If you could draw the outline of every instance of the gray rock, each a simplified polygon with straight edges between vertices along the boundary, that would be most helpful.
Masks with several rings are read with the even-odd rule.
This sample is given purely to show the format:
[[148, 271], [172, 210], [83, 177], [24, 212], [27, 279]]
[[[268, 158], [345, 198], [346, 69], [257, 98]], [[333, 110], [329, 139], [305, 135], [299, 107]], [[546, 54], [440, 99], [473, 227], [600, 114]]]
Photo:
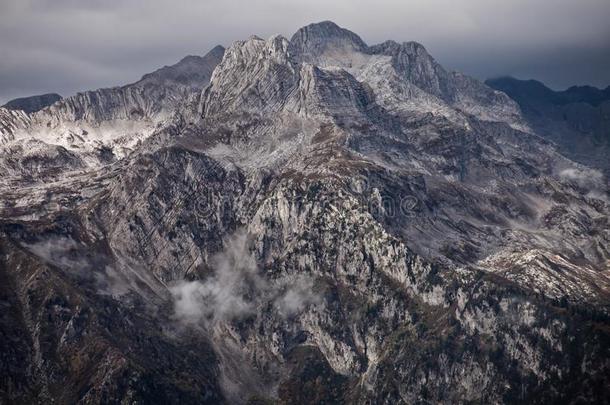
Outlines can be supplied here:
[[[5, 340], [9, 381], [1, 389], [8, 401], [109, 402], [243, 402], [252, 401], [372, 403], [541, 402], [602, 402], [610, 376], [608, 185], [604, 175], [567, 159], [525, 124], [518, 106], [505, 95], [465, 76], [444, 71], [419, 44], [387, 42], [370, 48], [355, 35], [328, 22], [304, 27], [290, 41], [278, 35], [266, 40], [255, 37], [232, 44], [212, 73], [209, 85], [181, 103], [124, 157], [93, 166], [80, 164], [83, 155], [63, 149], [34, 167], [11, 161], [15, 176], [0, 184], [4, 198], [0, 213], [0, 300], [14, 309], [0, 319], [3, 335], [21, 342], [13, 347]], [[82, 103], [98, 106], [80, 120], [125, 116], [103, 92], [85, 95]], [[155, 103], [147, 92], [136, 86], [128, 104]], [[52, 123], [81, 111], [71, 107], [65, 111], [45, 110]], [[54, 177], [41, 169], [64, 165]], [[21, 118], [9, 113], [7, 123]]]

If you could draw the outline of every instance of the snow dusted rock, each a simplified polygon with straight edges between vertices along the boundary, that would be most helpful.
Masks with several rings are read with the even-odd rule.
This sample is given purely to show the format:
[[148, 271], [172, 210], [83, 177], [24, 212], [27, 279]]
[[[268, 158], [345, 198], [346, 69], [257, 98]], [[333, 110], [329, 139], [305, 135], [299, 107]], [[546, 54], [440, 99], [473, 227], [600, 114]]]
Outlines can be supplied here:
[[30, 118], [23, 110], [10, 110], [0, 106], [0, 144], [3, 144], [12, 140], [15, 138], [15, 132], [21, 128], [26, 127], [30, 124]]
[[392, 65], [400, 76], [426, 92], [450, 103], [455, 99], [456, 90], [450, 74], [428, 54], [423, 45], [413, 41], [400, 44], [394, 41], [386, 41], [384, 43], [370, 47], [369, 52], [373, 54], [379, 54], [390, 56]]
[[237, 41], [226, 52], [222, 61], [215, 70], [211, 80], [211, 85], [205, 92], [203, 96], [203, 115], [208, 116], [237, 110], [262, 114], [269, 111], [278, 111], [296, 85], [298, 78], [296, 70], [296, 64], [292, 61], [289, 41], [280, 36], [275, 36], [266, 41], [254, 36], [245, 41]]
[[331, 68], [320, 68], [314, 65], [304, 64], [301, 70], [301, 78], [297, 94], [299, 98], [294, 103], [296, 107], [289, 106], [307, 117], [316, 117], [322, 119], [330, 117], [337, 122], [354, 121], [368, 121], [367, 114], [372, 111], [374, 96], [371, 91], [347, 72], [341, 69]]
[[[552, 145], [520, 127], [520, 113], [508, 98], [465, 76], [446, 72], [419, 44], [387, 42], [370, 48], [353, 33], [326, 21], [303, 28], [290, 41], [278, 35], [265, 40], [255, 37], [232, 44], [212, 73], [209, 86], [175, 106], [171, 117], [147, 136], [123, 138], [130, 154], [83, 173], [81, 155], [56, 145], [51, 154], [7, 137], [1, 168], [35, 180], [24, 185], [14, 178], [1, 184], [4, 200], [0, 213], [0, 304], [13, 308], [0, 318], [10, 379], [7, 395], [12, 402], [58, 401], [152, 401], [206, 403], [254, 401], [368, 403], [449, 403], [598, 402], [605, 398], [610, 374], [609, 213], [607, 180], [559, 155]], [[87, 93], [35, 116], [49, 119], [47, 139], [64, 136], [64, 123], [103, 122], [111, 128], [119, 122], [148, 123], [168, 107], [148, 98], [168, 91], [152, 76], [133, 88], [117, 90], [125, 104], [104, 91]], [[165, 70], [172, 89], [185, 90], [181, 74]], [[4, 112], [4, 128], [31, 117]], [[71, 168], [62, 176], [52, 175], [56, 165]], [[142, 108], [135, 116], [125, 106]], [[104, 135], [91, 132], [92, 143]]]
[[[393, 110], [403, 110], [407, 108], [412, 111], [438, 114], [453, 118], [456, 114], [453, 110], [474, 115], [481, 120], [506, 122], [517, 129], [528, 130], [520, 114], [519, 106], [503, 93], [492, 89], [476, 80], [461, 74], [448, 72], [429, 55], [425, 48], [417, 42], [405, 42], [401, 44], [391, 41], [369, 47], [355, 34], [330, 22], [323, 22], [305, 27], [296, 32], [291, 39], [300, 60], [324, 67], [334, 66], [346, 69], [361, 81], [371, 85], [380, 99], [393, 95], [399, 102], [387, 106]], [[381, 64], [391, 65], [393, 72], [386, 68], [384, 73], [398, 77], [390, 86], [379, 87], [374, 85], [380, 77], [379, 73], [366, 74], [373, 66]], [[408, 91], [400, 90], [406, 85], [413, 88]], [[394, 96], [395, 91], [401, 96]], [[379, 70], [379, 66], [372, 68]]]
[[107, 163], [108, 159], [120, 159], [135, 149], [138, 144], [147, 138], [160, 126], [170, 119], [176, 109], [193, 95], [197, 94], [208, 84], [213, 71], [222, 58], [225, 49], [217, 46], [204, 56], [188, 56], [172, 66], [166, 66], [144, 76], [138, 82], [120, 87], [100, 89], [77, 94], [60, 100], [50, 106], [26, 116], [18, 116], [19, 112], [12, 112], [9, 120], [4, 111], [2, 139], [35, 139], [51, 145], [61, 146], [82, 156], [89, 166], [98, 166]]
[[8, 142], [0, 147], [0, 155], [5, 156], [0, 161], [0, 167], [3, 173], [2, 182], [6, 181], [10, 178], [19, 178], [44, 179], [50, 176], [61, 177], [65, 170], [73, 170], [85, 167], [85, 165], [78, 155], [72, 153], [60, 146], [44, 144], [44, 142], [34, 139], [28, 139], [27, 141], [21, 142]]
[[74, 96], [66, 98], [34, 115], [33, 120], [35, 124], [53, 129], [65, 122], [85, 122], [94, 126], [103, 121], [120, 120], [153, 120], [164, 113], [169, 114], [189, 92], [201, 90], [208, 84], [213, 71], [222, 58], [224, 51], [219, 45], [203, 57], [195, 56], [187, 56], [176, 64], [164, 67], [143, 76], [138, 82], [120, 87], [102, 89], [80, 93]]

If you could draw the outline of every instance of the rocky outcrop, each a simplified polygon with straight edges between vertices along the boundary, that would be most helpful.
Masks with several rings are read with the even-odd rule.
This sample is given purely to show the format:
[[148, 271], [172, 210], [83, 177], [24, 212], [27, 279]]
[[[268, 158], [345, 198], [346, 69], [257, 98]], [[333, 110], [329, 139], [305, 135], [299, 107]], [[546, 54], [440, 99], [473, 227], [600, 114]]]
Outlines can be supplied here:
[[298, 78], [296, 67], [289, 52], [290, 44], [286, 39], [280, 36], [273, 37], [266, 41], [254, 36], [245, 41], [237, 41], [227, 50], [224, 58], [215, 70], [211, 80], [211, 85], [206, 91], [203, 97], [203, 116], [208, 116], [226, 112], [230, 113], [236, 110], [261, 114], [270, 111], [278, 111], [296, 85]]
[[398, 74], [424, 91], [448, 102], [454, 102], [457, 90], [452, 82], [451, 75], [429, 55], [424, 46], [416, 42], [405, 42], [401, 44], [394, 41], [386, 41], [384, 43], [370, 47], [369, 52], [376, 54], [380, 54], [390, 56], [392, 64]]
[[75, 170], [84, 168], [85, 164], [79, 156], [70, 152], [61, 146], [49, 145], [35, 139], [31, 139], [25, 142], [11, 142], [4, 145], [0, 146], [0, 154], [5, 157], [0, 160], [0, 168], [5, 176], [1, 181], [3, 184], [10, 184], [11, 178], [15, 179], [19, 178], [31, 181], [39, 181], [46, 180], [50, 177], [56, 178], [61, 178], [66, 170]]

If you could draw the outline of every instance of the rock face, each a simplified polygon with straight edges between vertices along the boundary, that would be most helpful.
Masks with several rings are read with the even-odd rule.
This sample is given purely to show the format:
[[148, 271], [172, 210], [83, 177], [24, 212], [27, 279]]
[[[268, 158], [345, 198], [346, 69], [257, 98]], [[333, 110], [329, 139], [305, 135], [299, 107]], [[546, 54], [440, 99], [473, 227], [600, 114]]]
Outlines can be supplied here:
[[458, 73], [447, 72], [426, 50], [421, 44], [414, 42], [399, 43], [391, 41], [369, 47], [355, 34], [339, 27], [330, 21], [303, 27], [293, 35], [291, 41], [300, 60], [322, 67], [336, 67], [344, 69], [360, 81], [368, 84], [376, 90], [378, 97], [396, 97], [396, 101], [384, 107], [391, 109], [404, 109], [408, 102], [410, 110], [439, 113], [444, 108], [449, 107], [453, 110], [459, 110], [487, 121], [503, 121], [519, 129], [524, 129], [518, 106], [503, 93], [494, 90], [473, 79]]
[[62, 98], [59, 94], [53, 93], [46, 94], [33, 96], [21, 98], [13, 99], [6, 103], [3, 107], [8, 109], [15, 110], [21, 110], [29, 114], [40, 110], [49, 106], [58, 101]]
[[311, 24], [298, 30], [292, 37], [290, 42], [293, 46], [296, 53], [304, 61], [319, 60], [323, 57], [328, 58], [332, 58], [335, 54], [337, 62], [341, 63], [342, 56], [355, 52], [359, 53], [366, 52], [368, 47], [360, 37], [352, 32], [338, 26], [334, 23], [330, 21], [326, 21], [319, 23]]
[[201, 91], [209, 82], [212, 72], [223, 56], [224, 48], [218, 46], [203, 57], [195, 56], [187, 56], [175, 65], [167, 66], [145, 75], [138, 82], [124, 86], [85, 92], [67, 98], [35, 115], [34, 120], [53, 130], [65, 122], [84, 122], [94, 125], [98, 125], [103, 121], [122, 120], [151, 121], [164, 113], [169, 114], [192, 92]]
[[80, 155], [88, 166], [99, 166], [123, 157], [132, 152], [138, 144], [150, 136], [156, 127], [171, 119], [178, 106], [197, 96], [208, 83], [214, 69], [223, 57], [224, 47], [217, 46], [204, 56], [188, 56], [172, 66], [166, 66], [144, 76], [138, 82], [123, 86], [89, 91], [65, 98], [24, 118], [0, 111], [0, 140], [21, 142], [33, 139], [51, 145], [50, 148], [60, 146]]
[[[290, 40], [280, 36], [234, 42], [216, 66], [204, 91], [173, 107], [172, 114], [122, 158], [89, 166], [84, 155], [56, 145], [54, 153], [27, 160], [27, 149], [3, 149], [4, 166], [12, 175], [3, 180], [0, 213], [0, 303], [10, 309], [0, 317], [5, 379], [0, 391], [5, 402], [131, 402], [242, 403], [251, 402], [312, 403], [600, 402], [606, 398], [610, 372], [610, 301], [608, 183], [602, 174], [567, 159], [529, 127], [516, 103], [505, 95], [461, 74], [446, 72], [419, 44], [387, 42], [369, 47], [358, 36], [327, 21], [300, 29]], [[77, 119], [125, 119], [125, 110], [90, 94], [81, 101], [100, 107]], [[81, 110], [65, 107], [22, 119], [61, 121]], [[180, 73], [164, 70], [173, 87], [188, 86]], [[155, 83], [148, 92], [170, 91]], [[143, 103], [157, 103], [140, 90]], [[9, 114], [5, 128], [21, 117]]]
[[13, 110], [2, 107], [0, 107], [0, 144], [3, 144], [14, 139], [14, 133], [23, 128], [29, 126], [30, 122], [30, 116], [22, 110]]
[[525, 117], [537, 133], [557, 144], [560, 151], [573, 160], [603, 170], [606, 175], [610, 174], [610, 163], [607, 157], [610, 152], [610, 86], [603, 90], [588, 86], [574, 86], [564, 91], [553, 91], [541, 83], [534, 80], [520, 80], [509, 77], [486, 80], [489, 86], [506, 93], [520, 105]]

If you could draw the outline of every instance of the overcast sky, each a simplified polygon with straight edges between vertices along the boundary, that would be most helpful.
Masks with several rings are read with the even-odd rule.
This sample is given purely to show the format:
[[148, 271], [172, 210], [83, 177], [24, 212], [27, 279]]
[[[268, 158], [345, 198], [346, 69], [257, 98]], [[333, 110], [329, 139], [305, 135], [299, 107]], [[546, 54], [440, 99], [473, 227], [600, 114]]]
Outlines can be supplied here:
[[336, 0], [242, 0], [0, 0], [0, 104], [15, 97], [56, 91], [66, 97], [78, 91], [128, 83], [161, 66], [174, 63], [187, 54], [204, 54], [216, 44], [227, 46], [233, 41], [255, 34], [264, 37], [279, 33], [289, 37], [300, 27], [312, 22], [330, 20], [357, 33], [370, 45], [390, 38], [399, 41], [415, 40], [422, 43], [434, 57], [448, 69], [461, 71], [481, 79], [503, 75], [538, 79], [555, 88], [563, 88], [575, 84], [610, 85], [610, 0]]

